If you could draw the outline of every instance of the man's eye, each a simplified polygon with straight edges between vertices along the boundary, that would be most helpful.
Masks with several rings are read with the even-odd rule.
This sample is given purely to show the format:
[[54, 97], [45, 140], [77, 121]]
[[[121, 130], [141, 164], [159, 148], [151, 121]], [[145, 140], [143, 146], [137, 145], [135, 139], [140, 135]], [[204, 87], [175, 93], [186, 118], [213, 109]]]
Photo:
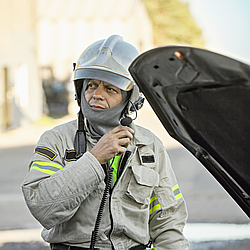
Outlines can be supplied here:
[[106, 86], [107, 91], [114, 93], [118, 93], [118, 90], [117, 89], [110, 86]]
[[89, 83], [88, 86], [88, 88], [97, 88], [97, 84], [93, 83]]
[[108, 90], [115, 92], [118, 92], [113, 88], [109, 87]]

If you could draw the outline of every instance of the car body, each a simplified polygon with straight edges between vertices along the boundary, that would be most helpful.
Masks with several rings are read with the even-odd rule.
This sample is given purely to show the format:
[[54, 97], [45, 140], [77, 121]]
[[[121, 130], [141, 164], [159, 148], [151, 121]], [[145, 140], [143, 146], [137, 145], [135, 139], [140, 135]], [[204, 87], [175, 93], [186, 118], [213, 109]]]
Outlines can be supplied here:
[[168, 133], [194, 155], [227, 191], [250, 218], [250, 118], [250, 66], [237, 60], [208, 50], [186, 46], [164, 46], [147, 51], [135, 59], [130, 66], [129, 71]]

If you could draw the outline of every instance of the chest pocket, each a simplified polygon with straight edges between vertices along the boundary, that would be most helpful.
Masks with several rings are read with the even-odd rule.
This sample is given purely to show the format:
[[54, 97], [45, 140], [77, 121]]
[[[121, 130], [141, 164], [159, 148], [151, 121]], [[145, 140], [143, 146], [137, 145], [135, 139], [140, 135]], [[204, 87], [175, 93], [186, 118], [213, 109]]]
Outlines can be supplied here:
[[159, 185], [159, 175], [157, 172], [150, 168], [139, 165], [133, 165], [132, 167], [131, 165], [132, 174], [127, 190], [127, 194], [137, 202], [143, 204], [149, 204], [149, 201], [154, 187]]

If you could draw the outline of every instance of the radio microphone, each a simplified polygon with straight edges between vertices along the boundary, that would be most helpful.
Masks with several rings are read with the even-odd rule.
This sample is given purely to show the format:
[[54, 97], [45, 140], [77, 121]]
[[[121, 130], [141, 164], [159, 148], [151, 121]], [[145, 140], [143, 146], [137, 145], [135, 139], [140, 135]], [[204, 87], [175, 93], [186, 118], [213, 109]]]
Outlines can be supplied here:
[[132, 118], [127, 116], [125, 117], [120, 120], [120, 124], [123, 126], [129, 126], [132, 122]]

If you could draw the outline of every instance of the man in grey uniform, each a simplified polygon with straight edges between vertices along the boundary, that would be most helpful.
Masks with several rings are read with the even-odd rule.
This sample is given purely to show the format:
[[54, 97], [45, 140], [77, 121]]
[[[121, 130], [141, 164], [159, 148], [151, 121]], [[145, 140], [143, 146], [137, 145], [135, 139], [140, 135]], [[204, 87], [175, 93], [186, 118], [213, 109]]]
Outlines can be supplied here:
[[27, 204], [32, 214], [43, 226], [42, 236], [45, 241], [50, 243], [51, 249], [107, 249], [124, 250], [131, 249], [135, 250], [150, 248], [150, 241], [157, 250], [167, 249], [184, 250], [189, 248], [188, 243], [182, 232], [187, 219], [186, 205], [179, 188], [166, 151], [162, 143], [156, 136], [146, 129], [135, 125], [129, 118], [130, 112], [136, 112], [142, 105], [142, 99], [139, 94], [139, 90], [129, 73], [128, 68], [133, 59], [140, 54], [138, 50], [119, 36], [113, 35], [107, 39], [98, 41], [92, 44], [80, 55], [72, 75], [76, 90], [76, 96], [80, 108], [78, 120], [63, 124], [43, 134], [37, 144], [30, 162], [30, 170], [22, 184], [23, 193]]

